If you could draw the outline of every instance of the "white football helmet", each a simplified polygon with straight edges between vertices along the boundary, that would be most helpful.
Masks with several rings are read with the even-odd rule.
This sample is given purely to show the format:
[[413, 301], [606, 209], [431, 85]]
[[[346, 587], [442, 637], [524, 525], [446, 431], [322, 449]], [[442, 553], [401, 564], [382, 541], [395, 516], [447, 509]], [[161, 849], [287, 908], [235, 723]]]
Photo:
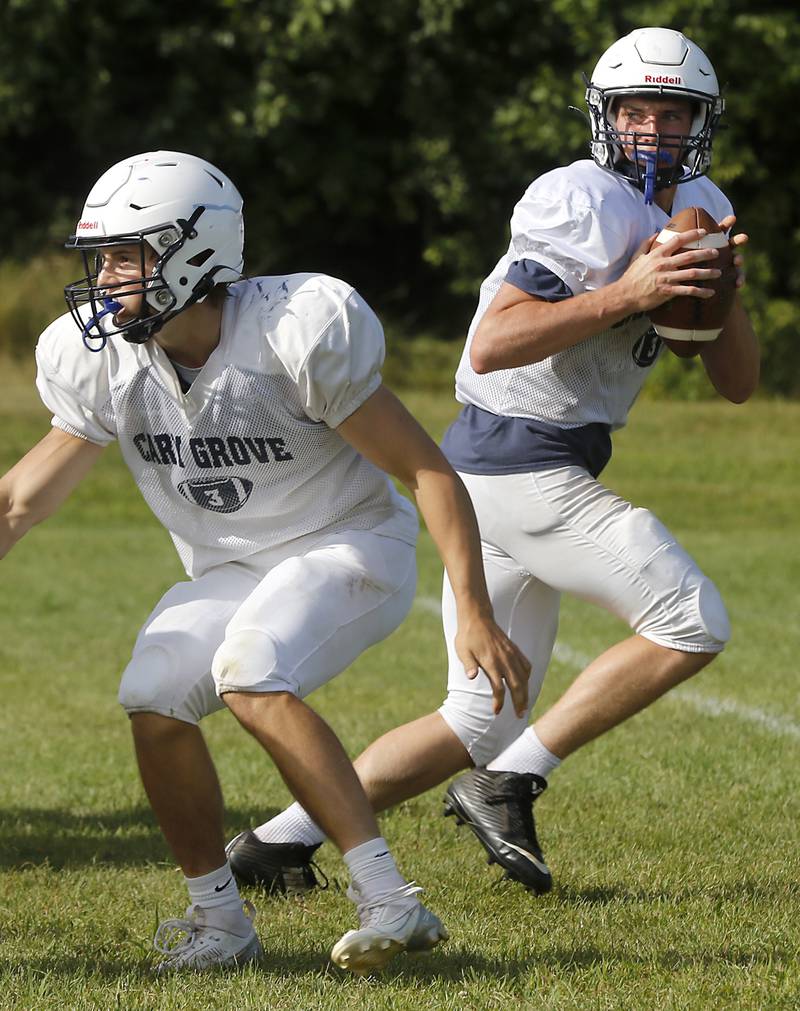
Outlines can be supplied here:
[[[215, 285], [240, 279], [243, 267], [243, 200], [231, 181], [219, 170], [201, 158], [179, 152], [161, 151], [135, 155], [112, 166], [98, 179], [88, 196], [74, 235], [67, 242], [66, 247], [82, 250], [86, 276], [64, 288], [67, 304], [83, 335], [84, 343], [92, 350], [102, 350], [109, 335], [119, 334], [132, 343], [142, 343], [154, 335], [168, 320], [195, 303], [202, 301]], [[138, 245], [141, 261], [141, 277], [121, 284], [98, 286], [102, 250], [106, 247]], [[144, 294], [143, 309], [139, 317], [123, 323], [116, 318], [122, 306], [114, 299], [115, 294]], [[152, 270], [146, 269], [148, 247], [158, 255]]]
[[[713, 66], [699, 47], [679, 32], [670, 29], [649, 27], [637, 29], [613, 44], [600, 58], [587, 85], [586, 96], [592, 137], [591, 152], [596, 164], [622, 175], [644, 191], [647, 183], [659, 189], [705, 174], [710, 166], [713, 137], [725, 108]], [[695, 112], [689, 136], [681, 138], [656, 135], [647, 153], [630, 160], [625, 154], [621, 143], [636, 147], [636, 134], [621, 135], [616, 129], [613, 103], [618, 96], [632, 94], [647, 96], [675, 96], [692, 101]], [[671, 157], [670, 150], [682, 149], [682, 158]], [[651, 179], [646, 180], [648, 160], [651, 168]]]

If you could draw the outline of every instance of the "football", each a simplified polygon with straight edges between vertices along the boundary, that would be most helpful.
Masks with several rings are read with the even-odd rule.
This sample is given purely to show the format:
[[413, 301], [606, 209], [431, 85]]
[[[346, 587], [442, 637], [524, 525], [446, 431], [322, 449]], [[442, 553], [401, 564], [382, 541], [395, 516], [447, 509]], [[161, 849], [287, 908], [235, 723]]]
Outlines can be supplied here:
[[697, 228], [705, 229], [708, 234], [685, 248], [715, 248], [719, 250], [719, 256], [714, 258], [713, 265], [722, 271], [719, 278], [691, 282], [696, 286], [714, 288], [714, 297], [705, 299], [693, 296], [678, 296], [651, 310], [649, 316], [657, 332], [673, 352], [681, 357], [693, 357], [710, 341], [715, 340], [721, 331], [732, 305], [736, 289], [736, 269], [733, 264], [733, 251], [726, 235], [708, 212], [701, 207], [688, 207], [676, 214], [656, 237], [656, 242], [663, 243], [673, 238], [675, 234]]

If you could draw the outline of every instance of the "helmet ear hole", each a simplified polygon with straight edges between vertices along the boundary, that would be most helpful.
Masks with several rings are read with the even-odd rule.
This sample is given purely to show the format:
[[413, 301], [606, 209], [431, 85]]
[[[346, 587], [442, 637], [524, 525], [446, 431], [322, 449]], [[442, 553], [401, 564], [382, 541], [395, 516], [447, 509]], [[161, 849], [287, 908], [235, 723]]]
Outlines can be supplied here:
[[213, 249], [208, 248], [191, 257], [186, 261], [188, 265], [196, 267], [202, 266], [213, 254]]

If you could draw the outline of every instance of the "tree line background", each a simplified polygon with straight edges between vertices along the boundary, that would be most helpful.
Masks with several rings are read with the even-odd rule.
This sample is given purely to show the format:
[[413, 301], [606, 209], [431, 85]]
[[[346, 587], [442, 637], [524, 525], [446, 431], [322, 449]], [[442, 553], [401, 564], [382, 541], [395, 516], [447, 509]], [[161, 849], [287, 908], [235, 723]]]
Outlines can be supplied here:
[[247, 266], [249, 274], [319, 270], [346, 278], [366, 295], [392, 333], [462, 342], [482, 280], [507, 244], [509, 212], [536, 174], [588, 154], [588, 126], [569, 106], [584, 107], [581, 71], [590, 73], [603, 49], [636, 26], [659, 25], [681, 29], [711, 56], [728, 102], [725, 127], [717, 139], [711, 176], [730, 196], [739, 215], [738, 229], [749, 233], [747, 302], [765, 347], [763, 390], [784, 395], [800, 394], [800, 264], [800, 169], [794, 154], [800, 80], [800, 20], [793, 5], [733, 0], [665, 0], [616, 4], [607, 0], [191, 0], [130, 0], [110, 7], [71, 0], [2, 0], [0, 42], [0, 216], [4, 246], [0, 259], [0, 348], [28, 356], [41, 328], [62, 309], [61, 288], [77, 267], [59, 248], [74, 226], [90, 184], [107, 166], [134, 152], [160, 148], [191, 151], [217, 164], [233, 178], [245, 197]]

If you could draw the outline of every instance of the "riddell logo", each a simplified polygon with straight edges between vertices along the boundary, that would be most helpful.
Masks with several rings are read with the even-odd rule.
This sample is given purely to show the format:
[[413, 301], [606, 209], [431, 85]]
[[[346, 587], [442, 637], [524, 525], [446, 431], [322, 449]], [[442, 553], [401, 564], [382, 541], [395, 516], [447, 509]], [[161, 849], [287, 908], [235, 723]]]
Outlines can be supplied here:
[[95, 230], [99, 228], [99, 221], [80, 221], [78, 224], [78, 230]]
[[646, 83], [663, 84], [678, 85], [683, 84], [682, 78], [678, 76], [673, 77], [660, 75], [659, 76], [645, 75], [644, 79]]

